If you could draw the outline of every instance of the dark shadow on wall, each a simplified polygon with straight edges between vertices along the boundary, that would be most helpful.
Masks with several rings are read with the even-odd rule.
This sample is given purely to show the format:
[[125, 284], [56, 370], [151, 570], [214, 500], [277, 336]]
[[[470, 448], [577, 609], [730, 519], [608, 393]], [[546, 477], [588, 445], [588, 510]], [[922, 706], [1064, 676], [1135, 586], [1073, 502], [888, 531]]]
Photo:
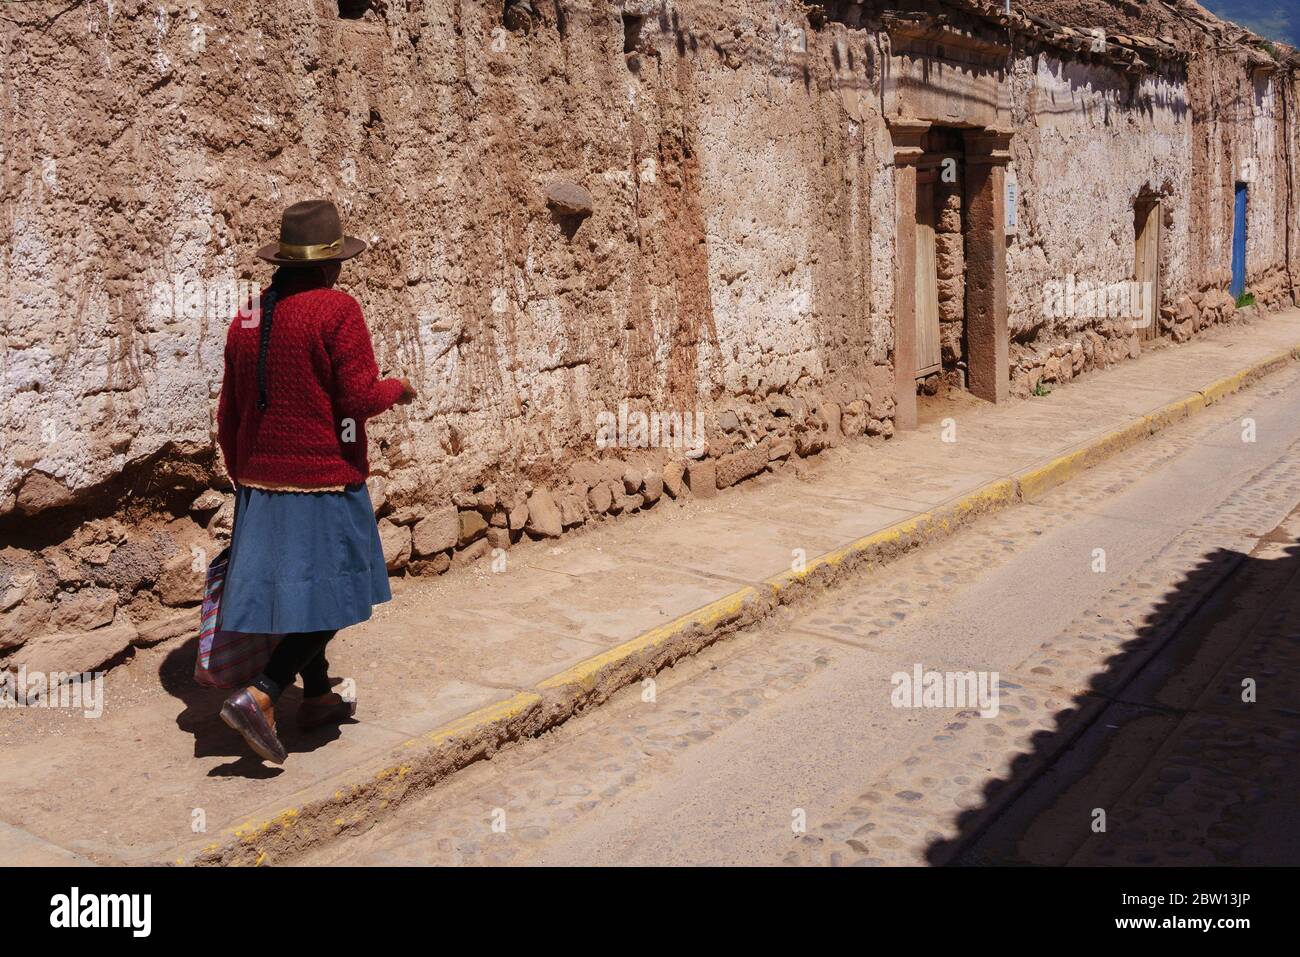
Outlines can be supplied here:
[[[1182, 68], [1157, 71], [1135, 77], [1108, 66], [1058, 58], [1049, 58], [1049, 68], [1054, 77], [1068, 83], [1072, 102], [1063, 108], [1053, 100], [1051, 108], [1038, 107], [1035, 112], [1040, 115], [1050, 112], [1059, 114], [1079, 112], [1074, 97], [1084, 94], [1102, 94], [1104, 102], [1113, 106], [1120, 112], [1135, 113], [1145, 120], [1153, 119], [1157, 110], [1169, 112], [1178, 123], [1189, 118], [1190, 107], [1185, 94], [1187, 74]], [[1157, 78], [1168, 85], [1143, 93], [1143, 83]], [[1032, 63], [1036, 72], [1044, 54], [1034, 54]]]
[[[1300, 786], [1300, 548], [1291, 545], [1282, 558], [1264, 559], [1227, 550], [1210, 553], [1164, 597], [1156, 611], [1055, 718], [1055, 730], [1035, 735], [1032, 750], [1015, 756], [1009, 775], [985, 782], [980, 805], [960, 813], [956, 838], [931, 842], [925, 858], [935, 865], [1279, 865], [1300, 863], [1300, 805], [1293, 799]], [[1244, 702], [1245, 681], [1255, 681], [1256, 702]], [[1049, 683], [1051, 675], [1025, 675]]]

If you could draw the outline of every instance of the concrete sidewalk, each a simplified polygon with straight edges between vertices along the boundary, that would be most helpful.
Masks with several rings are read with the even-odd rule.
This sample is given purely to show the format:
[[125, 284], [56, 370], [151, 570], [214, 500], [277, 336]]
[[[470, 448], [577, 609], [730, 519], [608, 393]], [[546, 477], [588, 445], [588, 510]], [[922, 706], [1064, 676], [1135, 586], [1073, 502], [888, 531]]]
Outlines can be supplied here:
[[[394, 581], [395, 600], [331, 645], [332, 671], [355, 683], [359, 721], [304, 738], [291, 726], [295, 699], [287, 697], [280, 721], [290, 760], [280, 769], [246, 756], [242, 742], [215, 717], [222, 695], [192, 685], [193, 646], [151, 649], [109, 675], [102, 718], [39, 709], [8, 711], [0, 721], [0, 861], [65, 863], [71, 854], [89, 862], [273, 862], [343, 830], [366, 827], [378, 813], [510, 740], [539, 732], [633, 681], [763, 615], [799, 592], [948, 532], [981, 511], [1013, 504], [1287, 362], [1300, 342], [1300, 310], [1206, 333], [1194, 343], [1157, 349], [1142, 358], [1056, 388], [1052, 394], [995, 407], [972, 401], [923, 410], [920, 429], [883, 442], [854, 442], [783, 473], [754, 480], [705, 500], [661, 504], [656, 512], [575, 535], [559, 544], [522, 544], [508, 553], [508, 566], [495, 574], [486, 563], [438, 578]], [[955, 442], [943, 441], [942, 419], [956, 422]], [[791, 571], [801, 554], [807, 567]]]

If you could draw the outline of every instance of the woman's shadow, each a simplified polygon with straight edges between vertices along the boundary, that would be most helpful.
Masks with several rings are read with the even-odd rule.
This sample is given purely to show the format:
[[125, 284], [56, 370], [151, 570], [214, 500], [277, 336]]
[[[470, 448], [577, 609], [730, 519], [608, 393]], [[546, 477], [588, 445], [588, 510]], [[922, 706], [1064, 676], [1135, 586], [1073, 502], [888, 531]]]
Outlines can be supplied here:
[[[199, 639], [195, 635], [168, 653], [159, 670], [159, 682], [167, 692], [185, 704], [185, 709], [175, 718], [178, 728], [194, 737], [194, 757], [230, 757], [230, 761], [212, 768], [208, 773], [210, 777], [233, 776], [254, 779], [267, 779], [279, 776], [285, 769], [265, 762], [250, 750], [240, 735], [226, 725], [219, 716], [220, 705], [233, 689], [213, 689], [198, 684], [193, 677]], [[276, 729], [289, 755], [312, 752], [341, 736], [340, 725], [329, 725], [304, 732], [298, 729], [294, 717], [302, 699], [300, 688], [294, 686], [285, 691], [276, 708]], [[331, 677], [331, 686], [340, 683], [341, 679]]]

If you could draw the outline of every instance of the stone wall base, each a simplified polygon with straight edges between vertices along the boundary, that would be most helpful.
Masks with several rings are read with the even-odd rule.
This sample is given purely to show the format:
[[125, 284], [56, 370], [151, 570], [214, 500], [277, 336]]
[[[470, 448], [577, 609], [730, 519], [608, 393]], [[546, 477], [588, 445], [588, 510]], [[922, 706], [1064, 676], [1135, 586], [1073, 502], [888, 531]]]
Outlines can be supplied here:
[[[896, 407], [893, 395], [880, 388], [846, 402], [804, 400], [776, 393], [760, 401], [728, 403], [710, 415], [704, 444], [696, 450], [615, 448], [571, 465], [561, 480], [504, 490], [490, 485], [458, 492], [444, 505], [394, 507], [388, 500], [384, 475], [369, 480], [389, 573], [395, 575], [440, 575], [457, 566], [497, 559], [524, 538], [545, 540], [652, 509], [665, 499], [707, 498], [757, 475], [778, 471], [851, 439], [892, 437]], [[206, 565], [229, 540], [233, 515], [233, 495], [211, 487], [198, 493], [184, 510], [133, 521], [129, 514], [80, 521], [63, 541], [41, 547], [0, 549], [0, 667], [80, 673], [126, 659], [134, 648], [195, 635]], [[1140, 354], [1141, 341], [1129, 322], [1115, 320], [1047, 342], [1011, 345], [1011, 394], [1021, 397]], [[1251, 288], [1259, 305], [1240, 311], [1224, 289], [1207, 289], [1182, 297], [1161, 312], [1161, 333], [1179, 343], [1206, 328], [1296, 301], [1282, 271], [1262, 277]]]

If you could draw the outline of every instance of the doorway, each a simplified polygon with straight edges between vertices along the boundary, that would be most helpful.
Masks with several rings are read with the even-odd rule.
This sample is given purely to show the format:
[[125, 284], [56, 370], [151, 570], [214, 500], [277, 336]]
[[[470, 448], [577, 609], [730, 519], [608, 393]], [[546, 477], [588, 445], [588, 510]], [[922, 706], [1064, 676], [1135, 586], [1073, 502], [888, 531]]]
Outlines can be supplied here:
[[961, 130], [934, 126], [924, 135], [916, 172], [915, 261], [915, 314], [916, 332], [915, 377], [921, 392], [931, 396], [949, 387], [966, 388], [965, 323], [964, 146]]
[[1157, 338], [1160, 300], [1160, 242], [1161, 204], [1158, 199], [1139, 199], [1135, 205], [1135, 239], [1134, 272], [1136, 300], [1133, 320], [1140, 339], [1147, 340]]
[[[1006, 291], [1006, 169], [1012, 132], [1003, 128], [942, 127], [923, 119], [897, 118], [888, 121], [894, 147], [896, 211], [895, 316], [893, 359], [896, 429], [914, 429], [917, 422], [917, 391], [928, 394], [944, 382], [979, 399], [997, 403], [1008, 399], [1010, 381]], [[918, 391], [918, 372], [934, 368], [934, 314], [938, 315], [939, 371], [923, 378]]]
[[916, 363], [915, 378], [919, 381], [938, 373], [942, 367], [938, 302], [938, 281], [936, 255], [936, 227], [934, 185], [937, 177], [935, 169], [917, 169], [916, 215], [915, 309], [916, 329]]

